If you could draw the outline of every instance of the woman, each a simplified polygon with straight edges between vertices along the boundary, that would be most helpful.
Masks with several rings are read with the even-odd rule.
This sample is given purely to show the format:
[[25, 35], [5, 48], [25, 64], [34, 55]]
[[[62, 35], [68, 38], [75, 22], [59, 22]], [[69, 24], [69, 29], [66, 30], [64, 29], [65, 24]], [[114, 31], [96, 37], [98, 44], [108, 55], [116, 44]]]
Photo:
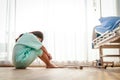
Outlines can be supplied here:
[[22, 34], [16, 39], [16, 43], [13, 50], [13, 63], [17, 70], [18, 69], [25, 69], [27, 67], [38, 57], [46, 64], [46, 68], [54, 68], [57, 66], [52, 63], [51, 62], [50, 60], [52, 59], [51, 55], [47, 52], [46, 48], [42, 45], [43, 37], [43, 33], [39, 31], [34, 31], [32, 32]]

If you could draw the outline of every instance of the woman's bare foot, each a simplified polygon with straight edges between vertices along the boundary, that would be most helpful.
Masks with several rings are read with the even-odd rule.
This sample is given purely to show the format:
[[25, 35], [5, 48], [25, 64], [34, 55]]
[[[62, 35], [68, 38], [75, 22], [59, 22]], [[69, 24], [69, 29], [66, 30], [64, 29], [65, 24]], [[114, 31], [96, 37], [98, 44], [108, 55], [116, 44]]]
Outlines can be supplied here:
[[51, 63], [45, 67], [48, 68], [57, 68], [59, 66], [54, 65], [56, 64]]

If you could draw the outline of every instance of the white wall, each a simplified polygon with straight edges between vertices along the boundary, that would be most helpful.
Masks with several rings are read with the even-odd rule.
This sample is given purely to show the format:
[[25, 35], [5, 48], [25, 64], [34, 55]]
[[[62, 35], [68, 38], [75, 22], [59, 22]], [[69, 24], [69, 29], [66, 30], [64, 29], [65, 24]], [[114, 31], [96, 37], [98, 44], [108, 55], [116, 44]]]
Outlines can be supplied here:
[[7, 13], [7, 0], [0, 0], [0, 61], [5, 59], [7, 54], [6, 53], [6, 36], [5, 38], [6, 32], [6, 28], [7, 24], [6, 26], [7, 19], [7, 15], [6, 17]]
[[14, 33], [15, 19], [15, 0], [0, 0], [0, 38], [1, 36], [0, 41], [0, 56], [1, 54], [0, 58], [1, 60], [2, 56], [3, 56], [5, 60], [11, 60], [11, 57], [8, 56], [13, 56], [11, 54], [11, 50], [12, 46], [11, 43], [14, 43]]
[[116, 1], [119, 1], [117, 0], [101, 0], [101, 7], [102, 17], [113, 16], [117, 16], [117, 10], [116, 5]]
[[117, 12], [117, 15], [120, 16], [120, 0], [116, 0], [116, 6], [117, 10], [116, 8]]

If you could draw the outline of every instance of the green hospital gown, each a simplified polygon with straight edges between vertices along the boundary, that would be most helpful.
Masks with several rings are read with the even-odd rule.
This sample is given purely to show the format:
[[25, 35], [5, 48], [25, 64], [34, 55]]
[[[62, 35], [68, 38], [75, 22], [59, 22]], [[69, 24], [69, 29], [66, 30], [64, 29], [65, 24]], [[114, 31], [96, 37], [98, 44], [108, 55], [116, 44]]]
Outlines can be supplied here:
[[31, 64], [36, 58], [37, 56], [41, 56], [43, 52], [42, 49], [40, 49], [42, 46], [42, 44], [36, 36], [31, 33], [26, 33], [24, 34], [19, 38], [14, 47], [13, 52], [13, 56], [12, 57], [14, 66], [17, 68], [25, 68]]

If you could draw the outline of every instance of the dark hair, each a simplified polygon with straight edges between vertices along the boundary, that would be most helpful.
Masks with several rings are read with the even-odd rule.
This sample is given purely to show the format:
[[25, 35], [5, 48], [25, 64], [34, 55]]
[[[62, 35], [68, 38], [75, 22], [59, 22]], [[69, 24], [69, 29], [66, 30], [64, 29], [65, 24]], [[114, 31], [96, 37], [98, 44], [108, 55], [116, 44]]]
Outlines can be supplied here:
[[43, 33], [39, 31], [32, 31], [34, 32], [30, 32], [32, 33], [37, 37], [42, 39], [41, 43], [43, 41], [44, 37], [43, 38]]
[[24, 34], [20, 34], [19, 37], [14, 41], [18, 42], [16, 41]]
[[[42, 39], [41, 42], [43, 41], [44, 37], [43, 38], [43, 33], [39, 31], [31, 31], [33, 32], [29, 32], [35, 35], [37, 37]], [[20, 34], [20, 35], [16, 40], [17, 43], [17, 40], [24, 34]]]

